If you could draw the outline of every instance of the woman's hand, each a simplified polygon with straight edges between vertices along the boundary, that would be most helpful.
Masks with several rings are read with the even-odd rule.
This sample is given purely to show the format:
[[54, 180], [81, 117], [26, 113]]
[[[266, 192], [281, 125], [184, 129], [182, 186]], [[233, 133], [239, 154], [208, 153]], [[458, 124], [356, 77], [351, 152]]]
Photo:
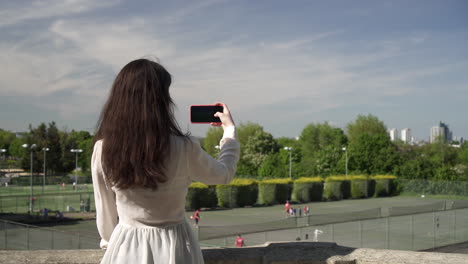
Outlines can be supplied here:
[[211, 123], [212, 126], [222, 126], [224, 130], [226, 127], [235, 126], [234, 122], [232, 118], [229, 110], [227, 106], [223, 103], [222, 103], [219, 102], [214, 105], [218, 105], [223, 107], [223, 112], [217, 112], [213, 115], [216, 117], [220, 118], [221, 122], [222, 123]]

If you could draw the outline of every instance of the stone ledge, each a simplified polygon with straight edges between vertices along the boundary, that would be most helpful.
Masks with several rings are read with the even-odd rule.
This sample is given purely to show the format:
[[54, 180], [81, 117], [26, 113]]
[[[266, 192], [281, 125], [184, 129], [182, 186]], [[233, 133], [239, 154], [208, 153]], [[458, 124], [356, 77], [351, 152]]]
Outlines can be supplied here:
[[[447, 264], [451, 264], [468, 263], [468, 255], [458, 254], [423, 252], [369, 249], [363, 248], [357, 249], [339, 246], [334, 243], [304, 242], [277, 243], [276, 242], [267, 244], [263, 246], [239, 248], [204, 248], [203, 253], [206, 264], [327, 264], [417, 264], [421, 263], [430, 264], [442, 263]], [[98, 264], [105, 252], [101, 250], [37, 250], [35, 251], [0, 251], [0, 263], [7, 264]]]

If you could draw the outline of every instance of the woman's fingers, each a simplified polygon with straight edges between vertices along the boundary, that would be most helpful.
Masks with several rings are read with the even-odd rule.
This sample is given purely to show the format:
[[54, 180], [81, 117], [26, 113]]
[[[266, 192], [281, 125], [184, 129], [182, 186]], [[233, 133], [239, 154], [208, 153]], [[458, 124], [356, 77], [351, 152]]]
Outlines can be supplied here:
[[218, 102], [214, 104], [217, 105], [224, 107], [223, 108], [223, 112], [217, 112], [213, 115], [216, 117], [219, 117], [221, 121], [221, 124], [217, 123], [213, 123], [210, 125], [217, 126], [222, 126], [223, 128], [229, 126], [234, 126], [234, 122], [230, 113], [229, 109], [226, 104], [219, 102]]

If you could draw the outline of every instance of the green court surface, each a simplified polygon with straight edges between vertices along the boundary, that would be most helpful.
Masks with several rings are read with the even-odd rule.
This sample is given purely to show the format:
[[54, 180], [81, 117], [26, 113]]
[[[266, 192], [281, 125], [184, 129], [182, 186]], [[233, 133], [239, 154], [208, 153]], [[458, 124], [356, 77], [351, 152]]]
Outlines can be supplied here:
[[[330, 216], [330, 222], [340, 222], [340, 219], [335, 219], [336, 214], [350, 215], [363, 212], [368, 209], [380, 208], [384, 211], [389, 208], [394, 207], [422, 207], [436, 205], [446, 200], [424, 198], [404, 197], [390, 197], [388, 198], [378, 198], [336, 201], [330, 202], [316, 202], [304, 204], [293, 204], [290, 206], [298, 208], [309, 204], [311, 218], [322, 216], [326, 217]], [[208, 227], [218, 227], [257, 224], [265, 224], [271, 222], [287, 220], [284, 210], [284, 205], [276, 205], [275, 206], [244, 208], [223, 209], [215, 210], [202, 210], [200, 213], [201, 219], [199, 224], [202, 230]], [[89, 234], [98, 234], [93, 220], [89, 221], [82, 221], [69, 225], [57, 225], [52, 228], [79, 232], [85, 232]], [[289, 219], [300, 222], [302, 218], [289, 217]], [[192, 212], [186, 212], [187, 218], [194, 213]]]
[[[315, 202], [304, 204], [291, 204], [296, 208], [310, 205], [310, 217], [287, 217], [284, 210], [284, 205], [261, 207], [205, 210], [200, 211], [201, 219], [199, 228], [192, 225], [193, 229], [203, 246], [233, 246], [236, 234], [242, 234], [246, 241], [246, 245], [257, 245], [273, 241], [287, 241], [304, 240], [330, 242], [335, 242], [343, 246], [413, 250], [425, 249], [468, 241], [468, 200], [463, 200], [454, 202], [441, 199], [434, 199], [415, 197], [391, 197], [336, 201], [332, 202]], [[47, 228], [67, 232], [59, 234], [65, 242], [65, 236], [70, 237], [67, 248], [77, 246], [84, 248], [98, 248], [99, 235], [94, 220], [80, 221], [56, 224]], [[25, 233], [17, 229], [7, 228], [9, 244], [25, 245], [26, 238]], [[41, 236], [45, 237], [49, 244], [57, 246], [52, 235], [44, 231]], [[186, 212], [188, 221], [193, 212]], [[35, 248], [32, 244], [29, 248]]]
[[[309, 205], [310, 209], [310, 215], [327, 215], [358, 212], [375, 208], [384, 208], [383, 210], [393, 207], [422, 206], [430, 205], [446, 200], [422, 198], [408, 197], [390, 197], [388, 198], [377, 198], [320, 202], [316, 202], [301, 204], [294, 204], [290, 205], [297, 208]], [[237, 208], [222, 210], [213, 210], [203, 211], [200, 213], [201, 217], [200, 226], [226, 226], [244, 224], [261, 223], [285, 219], [284, 205], [278, 205], [265, 207]], [[187, 216], [192, 215], [188, 211]]]
[[[50, 194], [58, 194], [56, 193], [65, 194], [70, 194], [82, 192], [93, 192], [93, 188], [92, 184], [78, 184], [74, 189], [72, 184], [67, 184], [63, 186], [56, 184], [58, 185], [44, 185], [44, 189], [42, 185], [33, 185], [32, 191], [33, 195]], [[0, 197], [19, 195], [30, 195], [31, 191], [31, 186], [13, 186], [11, 185], [7, 187], [3, 186], [0, 187]]]

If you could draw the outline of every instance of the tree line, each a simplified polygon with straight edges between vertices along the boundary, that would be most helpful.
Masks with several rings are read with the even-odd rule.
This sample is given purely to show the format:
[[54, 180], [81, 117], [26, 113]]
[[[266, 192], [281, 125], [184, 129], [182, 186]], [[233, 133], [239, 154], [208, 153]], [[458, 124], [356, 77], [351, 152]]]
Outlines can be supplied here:
[[[293, 178], [317, 176], [327, 177], [333, 175], [342, 175], [346, 173], [346, 153], [348, 157], [348, 172], [352, 175], [365, 174], [369, 175], [390, 174], [409, 179], [446, 180], [459, 180], [468, 181], [468, 143], [463, 144], [459, 149], [442, 140], [433, 143], [421, 145], [413, 145], [407, 144], [402, 141], [391, 142], [386, 125], [374, 115], [360, 115], [346, 126], [346, 134], [343, 129], [332, 126], [327, 122], [319, 123], [310, 123], [303, 129], [298, 139], [282, 137], [276, 139], [269, 133], [265, 131], [261, 125], [253, 123], [240, 124], [237, 128], [238, 138], [241, 145], [241, 158], [238, 165], [237, 176], [241, 177], [261, 179], [268, 178], [289, 178], [289, 150], [291, 153]], [[218, 151], [216, 147], [223, 132], [218, 128], [210, 128], [202, 144], [205, 150], [215, 157]], [[292, 147], [291, 151], [285, 147]]]
[[[346, 134], [343, 129], [333, 126], [326, 122], [307, 124], [297, 139], [284, 137], [275, 138], [258, 123], [245, 123], [238, 125], [237, 132], [241, 147], [241, 157], [238, 164], [237, 177], [261, 179], [270, 178], [289, 178], [289, 159], [291, 155], [292, 178], [318, 176], [327, 177], [331, 175], [341, 175], [346, 173], [346, 153], [349, 174], [390, 174], [409, 179], [450, 180], [461, 180], [468, 181], [468, 143], [463, 144], [459, 149], [441, 140], [434, 143], [421, 145], [410, 145], [401, 141], [391, 142], [385, 124], [374, 115], [360, 115], [346, 126]], [[46, 147], [50, 149], [46, 154], [48, 173], [69, 173], [75, 169], [75, 153], [70, 152], [71, 149], [80, 149], [84, 151], [78, 154], [78, 165], [85, 173], [89, 174], [93, 143], [93, 136], [88, 131], [73, 131], [59, 130], [54, 122], [47, 124], [43, 123], [36, 127], [29, 126], [29, 132], [19, 139], [10, 131], [0, 130], [0, 148], [7, 149], [8, 160], [28, 171], [30, 165], [29, 150], [22, 147], [23, 144], [37, 144], [34, 157], [34, 171], [43, 172], [43, 155], [42, 148]], [[219, 153], [218, 145], [223, 133], [221, 128], [211, 127], [200, 141], [206, 152], [215, 157]]]
[[16, 168], [21, 168], [25, 170], [30, 170], [30, 148], [23, 148], [23, 144], [31, 145], [36, 143], [36, 148], [33, 149], [33, 168], [34, 172], [43, 172], [44, 168], [44, 153], [43, 148], [50, 149], [45, 154], [47, 173], [50, 175], [58, 175], [70, 173], [75, 169], [75, 153], [71, 153], [71, 149], [81, 149], [84, 151], [78, 154], [78, 165], [84, 173], [90, 170], [90, 161], [93, 149], [93, 137], [88, 131], [75, 131], [59, 130], [55, 122], [47, 124], [43, 123], [36, 127], [29, 126], [29, 131], [17, 137], [15, 133], [0, 129], [0, 147], [7, 150], [6, 154], [7, 160], [1, 168], [11, 167]]

